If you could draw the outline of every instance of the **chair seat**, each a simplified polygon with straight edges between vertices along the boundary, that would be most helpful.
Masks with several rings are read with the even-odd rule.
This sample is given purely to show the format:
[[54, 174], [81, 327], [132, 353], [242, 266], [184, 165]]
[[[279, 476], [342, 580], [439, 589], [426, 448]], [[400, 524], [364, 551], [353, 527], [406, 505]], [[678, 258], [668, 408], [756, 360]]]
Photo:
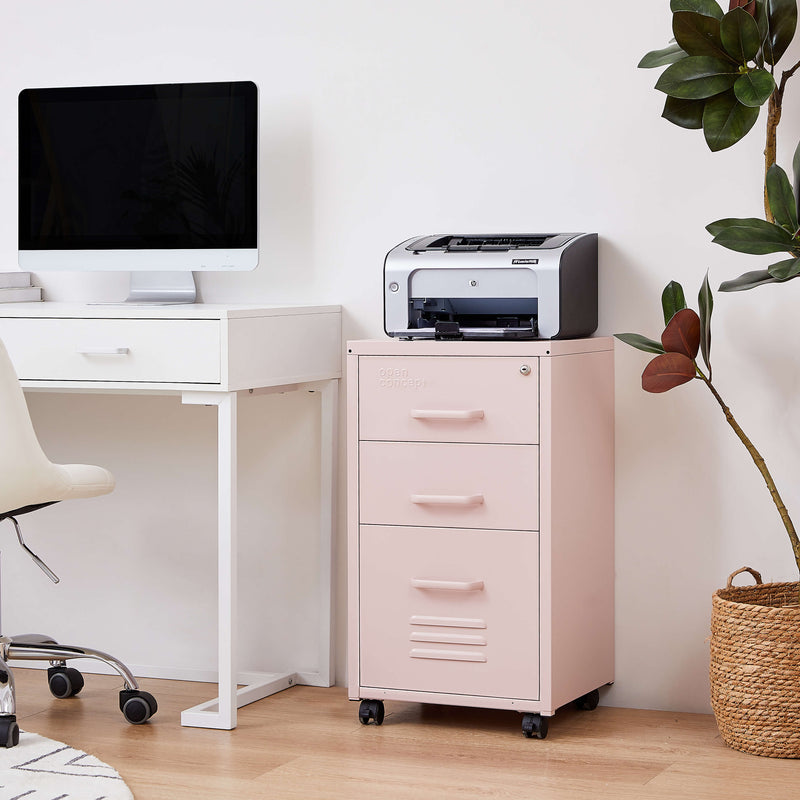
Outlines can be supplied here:
[[103, 467], [91, 465], [75, 464], [60, 465], [47, 461], [39, 462], [35, 469], [18, 471], [0, 487], [0, 515], [5, 515], [13, 509], [25, 508], [29, 510], [49, 504], [71, 499], [89, 498], [109, 493], [114, 489], [115, 481], [111, 473]]
[[106, 469], [100, 466], [77, 464], [70, 464], [66, 465], [54, 465], [67, 474], [68, 483], [65, 489], [65, 493], [60, 499], [73, 499], [93, 497], [109, 493], [114, 489], [115, 481], [111, 473]]

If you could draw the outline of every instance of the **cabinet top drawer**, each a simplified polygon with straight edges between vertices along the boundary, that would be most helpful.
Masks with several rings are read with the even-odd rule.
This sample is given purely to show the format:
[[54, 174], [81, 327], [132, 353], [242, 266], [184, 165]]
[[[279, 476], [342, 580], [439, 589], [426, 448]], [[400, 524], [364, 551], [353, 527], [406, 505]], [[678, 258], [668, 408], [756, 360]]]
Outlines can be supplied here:
[[0, 334], [21, 380], [168, 383], [194, 383], [215, 384], [221, 381], [220, 321], [216, 320], [98, 319], [45, 319], [7, 318], [0, 321]]
[[397, 357], [363, 356], [358, 358], [359, 406], [359, 439], [366, 440], [483, 442], [534, 444], [538, 442], [538, 357]]

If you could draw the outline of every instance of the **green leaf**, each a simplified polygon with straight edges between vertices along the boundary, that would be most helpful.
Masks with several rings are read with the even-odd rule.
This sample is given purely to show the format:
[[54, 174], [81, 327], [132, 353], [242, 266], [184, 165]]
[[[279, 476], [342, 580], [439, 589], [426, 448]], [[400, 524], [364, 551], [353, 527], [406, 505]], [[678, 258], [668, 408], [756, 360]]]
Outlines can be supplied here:
[[760, 45], [759, 50], [754, 59], [756, 63], [759, 67], [763, 67], [765, 63], [764, 58], [764, 43], [768, 34], [768, 25], [763, 0], [756, 0], [754, 17], [759, 31]]
[[800, 183], [800, 143], [799, 141], [793, 156], [793, 171], [795, 183]]
[[778, 262], [769, 266], [767, 270], [770, 275], [780, 281], [785, 281], [800, 275], [800, 257], [798, 257]]
[[743, 105], [737, 100], [733, 91], [729, 91], [707, 100], [703, 114], [703, 129], [706, 142], [711, 151], [715, 152], [728, 148], [744, 137], [754, 125], [758, 117], [759, 109]]
[[759, 66], [763, 66], [764, 62], [765, 51], [768, 46], [767, 42], [769, 35], [769, 23], [766, 12], [765, 0], [757, 0], [755, 18], [759, 32], [761, 46], [755, 61], [759, 62]]
[[765, 61], [774, 66], [786, 51], [794, 36], [797, 25], [797, 0], [764, 0], [764, 6], [768, 31], [763, 44], [763, 52]]
[[665, 48], [648, 52], [640, 61], [637, 66], [644, 69], [659, 67], [674, 63], [686, 57], [687, 55], [678, 44], [671, 44]]
[[740, 6], [725, 14], [720, 24], [720, 31], [721, 43], [728, 54], [739, 63], [743, 64], [755, 58], [761, 45], [761, 38], [757, 24], [754, 18]]
[[797, 207], [792, 187], [784, 170], [777, 164], [772, 164], [767, 172], [766, 179], [766, 187], [769, 206], [776, 223], [793, 235], [798, 231], [798, 222]]
[[670, 8], [673, 13], [683, 11], [691, 11], [721, 20], [723, 16], [723, 12], [718, 3], [713, 0], [671, 0], [670, 4]]
[[665, 288], [662, 293], [662, 306], [665, 325], [668, 325], [675, 313], [687, 307], [684, 292], [682, 286], [675, 281], [671, 281]]
[[717, 236], [721, 231], [731, 227], [747, 227], [749, 223], [754, 221], [758, 222], [762, 221], [754, 218], [724, 218], [711, 223], [706, 226], [706, 230], [713, 236]]
[[667, 67], [656, 83], [655, 88], [671, 96], [683, 99], [702, 99], [714, 96], [731, 88], [739, 76], [738, 68], [731, 62], [707, 56], [689, 56]]
[[702, 116], [706, 100], [685, 100], [667, 96], [665, 102], [664, 109], [661, 116], [674, 124], [686, 129], [698, 129], [702, 128]]
[[799, 142], [793, 157], [793, 169], [794, 191], [795, 202], [797, 208], [800, 208], [800, 144]]
[[738, 101], [747, 107], [759, 107], [769, 99], [776, 87], [773, 76], [766, 69], [756, 68], [741, 75], [734, 84], [734, 92]]
[[720, 21], [712, 17], [706, 16], [694, 12], [683, 11], [674, 13], [672, 23], [674, 36], [679, 46], [690, 56], [709, 56], [727, 61], [733, 61], [722, 44], [720, 29]]
[[711, 378], [711, 365], [710, 361], [711, 341], [711, 319], [713, 308], [713, 295], [710, 288], [707, 271], [698, 296], [700, 324], [700, 349], [703, 360], [709, 371], [709, 381]]
[[756, 270], [744, 274], [733, 280], [723, 282], [719, 287], [719, 291], [726, 292], [741, 291], [750, 289], [762, 285], [770, 283], [781, 282], [780, 280], [769, 274], [768, 270]]
[[638, 334], [632, 333], [621, 333], [614, 336], [621, 341], [639, 350], [646, 352], [660, 354], [665, 352], [664, 348], [661, 343]]
[[[759, 255], [786, 251], [791, 253], [794, 242], [792, 235], [778, 225], [756, 218], [749, 218], [738, 221], [743, 224], [726, 226], [715, 235], [713, 242], [735, 251], [750, 254]], [[708, 229], [720, 223], [713, 223]]]

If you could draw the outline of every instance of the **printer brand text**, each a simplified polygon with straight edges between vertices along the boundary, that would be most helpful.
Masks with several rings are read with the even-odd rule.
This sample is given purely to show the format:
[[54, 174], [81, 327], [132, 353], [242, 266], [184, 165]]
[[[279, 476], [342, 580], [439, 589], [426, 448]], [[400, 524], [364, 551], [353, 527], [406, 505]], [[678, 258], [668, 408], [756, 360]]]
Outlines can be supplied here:
[[417, 378], [410, 376], [407, 369], [403, 368], [381, 368], [378, 370], [379, 386], [382, 388], [401, 388], [406, 389], [411, 388], [415, 389], [424, 387], [425, 383], [424, 378]]

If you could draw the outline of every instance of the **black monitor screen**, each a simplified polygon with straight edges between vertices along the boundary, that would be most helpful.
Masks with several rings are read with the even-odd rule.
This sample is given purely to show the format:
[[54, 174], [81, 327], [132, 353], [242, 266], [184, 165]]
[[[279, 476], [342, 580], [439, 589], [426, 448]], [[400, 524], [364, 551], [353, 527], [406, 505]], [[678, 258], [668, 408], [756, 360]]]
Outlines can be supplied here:
[[71, 88], [27, 89], [19, 94], [19, 245], [21, 250], [255, 248], [257, 244], [257, 88], [252, 82], [232, 82]]

